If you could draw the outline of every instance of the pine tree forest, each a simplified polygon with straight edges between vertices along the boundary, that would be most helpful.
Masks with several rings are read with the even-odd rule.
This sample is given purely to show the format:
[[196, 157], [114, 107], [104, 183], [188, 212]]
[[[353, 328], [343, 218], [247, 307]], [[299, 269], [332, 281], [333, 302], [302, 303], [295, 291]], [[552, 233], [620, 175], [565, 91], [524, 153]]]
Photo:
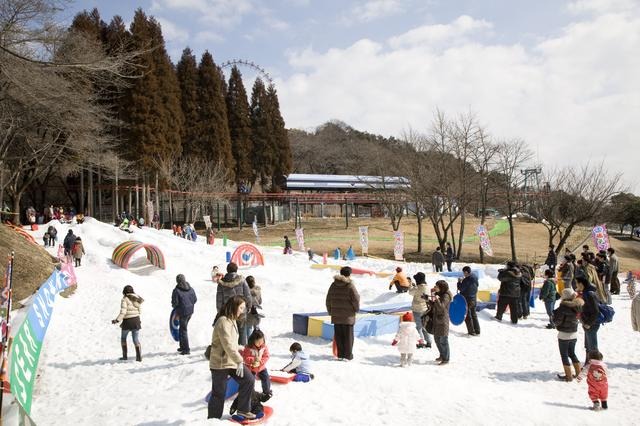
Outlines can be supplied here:
[[[89, 214], [108, 201], [115, 213], [131, 209], [132, 193], [118, 194], [117, 185], [133, 185], [143, 190], [135, 193], [135, 202], [145, 206], [158, 200], [150, 192], [163, 190], [217, 192], [277, 191], [276, 180], [292, 171], [291, 151], [275, 88], [267, 86], [257, 77], [249, 101], [240, 69], [236, 67], [223, 69], [215, 62], [213, 52], [205, 51], [199, 58], [186, 46], [177, 64], [173, 63], [166, 49], [160, 23], [141, 9], [137, 9], [128, 29], [121, 16], [115, 16], [107, 23], [96, 9], [77, 14], [69, 27], [54, 39], [41, 37], [37, 42], [50, 47], [52, 53], [45, 67], [41, 61], [10, 54], [9, 47], [26, 48], [34, 37], [25, 18], [23, 32], [1, 34], [0, 41], [7, 49], [0, 52], [0, 60], [10, 73], [18, 75], [23, 67], [44, 80], [33, 80], [31, 90], [47, 93], [55, 82], [70, 92], [68, 101], [94, 112], [80, 135], [78, 130], [62, 116], [43, 111], [37, 113], [49, 120], [40, 120], [43, 138], [50, 138], [53, 130], [62, 129], [51, 147], [65, 145], [55, 156], [64, 159], [64, 167], [54, 167], [52, 161], [39, 164], [25, 153], [12, 153], [12, 159], [20, 154], [35, 167], [27, 168], [23, 163], [3, 164], [3, 170], [17, 168], [25, 171], [8, 175], [3, 171], [0, 205], [8, 203], [17, 215], [27, 202], [38, 210], [48, 207], [51, 197], [46, 191], [66, 192], [66, 202]], [[65, 68], [82, 54], [99, 57], [86, 68], [74, 66], [73, 80]], [[30, 137], [25, 117], [25, 130], [12, 133], [9, 142], [18, 142]], [[10, 90], [14, 85], [17, 100], [22, 81], [6, 83]], [[21, 109], [30, 107], [16, 102], [16, 117]], [[82, 144], [75, 139], [84, 138]]]

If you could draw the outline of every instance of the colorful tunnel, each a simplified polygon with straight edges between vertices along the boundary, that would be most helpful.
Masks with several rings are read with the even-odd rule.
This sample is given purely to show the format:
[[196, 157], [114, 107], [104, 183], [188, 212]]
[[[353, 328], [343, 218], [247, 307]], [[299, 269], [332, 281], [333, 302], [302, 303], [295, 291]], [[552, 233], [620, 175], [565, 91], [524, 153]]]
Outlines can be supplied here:
[[165, 269], [165, 262], [164, 255], [158, 247], [150, 244], [146, 244], [138, 241], [125, 241], [115, 248], [112, 254], [112, 262], [125, 269], [127, 269], [130, 260], [133, 254], [139, 249], [144, 248], [146, 252], [146, 256], [149, 262], [160, 269]]

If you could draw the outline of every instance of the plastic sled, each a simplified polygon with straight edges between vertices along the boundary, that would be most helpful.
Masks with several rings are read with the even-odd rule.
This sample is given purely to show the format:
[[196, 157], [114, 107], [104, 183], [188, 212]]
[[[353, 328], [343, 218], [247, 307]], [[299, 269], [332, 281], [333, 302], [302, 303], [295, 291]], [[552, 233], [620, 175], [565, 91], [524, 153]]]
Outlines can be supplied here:
[[251, 420], [247, 420], [242, 416], [236, 414], [231, 417], [230, 421], [241, 424], [246, 425], [256, 424], [260, 424], [267, 421], [273, 413], [273, 409], [268, 406], [263, 406], [263, 412], [258, 414], [256, 418]]
[[173, 339], [177, 342], [179, 342], [179, 316], [174, 308], [171, 312], [170, 317], [170, 332]]
[[449, 309], [450, 320], [453, 325], [459, 325], [463, 323], [466, 317], [467, 305], [466, 301], [461, 294], [456, 294], [450, 304]]
[[285, 384], [289, 383], [295, 379], [296, 375], [297, 374], [283, 372], [279, 371], [272, 371], [271, 373], [270, 371], [270, 376], [271, 382], [276, 383]]
[[[231, 377], [230, 376], [227, 380], [227, 384], [225, 394], [225, 400], [234, 399], [237, 394], [239, 390], [239, 386], [235, 379]], [[205, 402], [208, 403], [211, 397], [211, 391], [209, 391], [205, 398]]]

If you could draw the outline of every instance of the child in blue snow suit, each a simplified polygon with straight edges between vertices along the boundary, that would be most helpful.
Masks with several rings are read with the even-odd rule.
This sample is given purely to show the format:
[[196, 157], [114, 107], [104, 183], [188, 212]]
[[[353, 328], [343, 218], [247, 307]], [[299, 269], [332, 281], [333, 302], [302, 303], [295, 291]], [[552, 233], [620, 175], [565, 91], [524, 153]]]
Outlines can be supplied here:
[[297, 374], [293, 381], [307, 382], [315, 377], [310, 371], [311, 363], [308, 356], [302, 351], [302, 347], [298, 342], [294, 342], [290, 347], [290, 351], [292, 356], [290, 363], [281, 369], [281, 371]]

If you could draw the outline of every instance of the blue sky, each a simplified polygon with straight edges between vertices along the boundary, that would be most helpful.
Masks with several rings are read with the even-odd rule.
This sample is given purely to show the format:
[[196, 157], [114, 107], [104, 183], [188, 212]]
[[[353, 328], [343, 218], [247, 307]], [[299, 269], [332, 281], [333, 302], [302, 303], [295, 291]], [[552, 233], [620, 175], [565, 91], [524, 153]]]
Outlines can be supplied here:
[[[119, 13], [128, 23], [138, 6], [160, 21], [170, 54], [176, 61], [185, 46], [190, 46], [198, 56], [207, 48], [218, 63], [235, 58], [248, 59], [266, 68], [275, 80], [286, 125], [309, 130], [331, 119], [339, 119], [358, 129], [390, 136], [401, 136], [407, 129], [428, 133], [436, 107], [452, 117], [471, 110], [495, 140], [524, 139], [537, 154], [537, 159], [547, 170], [567, 164], [605, 161], [613, 172], [623, 172], [632, 190], [640, 189], [636, 184], [640, 106], [640, 0], [271, 0], [198, 0], [98, 1], [78, 0], [60, 18], [70, 20], [76, 11], [98, 7], [105, 21]], [[246, 85], [251, 87], [251, 73], [245, 70]]]

